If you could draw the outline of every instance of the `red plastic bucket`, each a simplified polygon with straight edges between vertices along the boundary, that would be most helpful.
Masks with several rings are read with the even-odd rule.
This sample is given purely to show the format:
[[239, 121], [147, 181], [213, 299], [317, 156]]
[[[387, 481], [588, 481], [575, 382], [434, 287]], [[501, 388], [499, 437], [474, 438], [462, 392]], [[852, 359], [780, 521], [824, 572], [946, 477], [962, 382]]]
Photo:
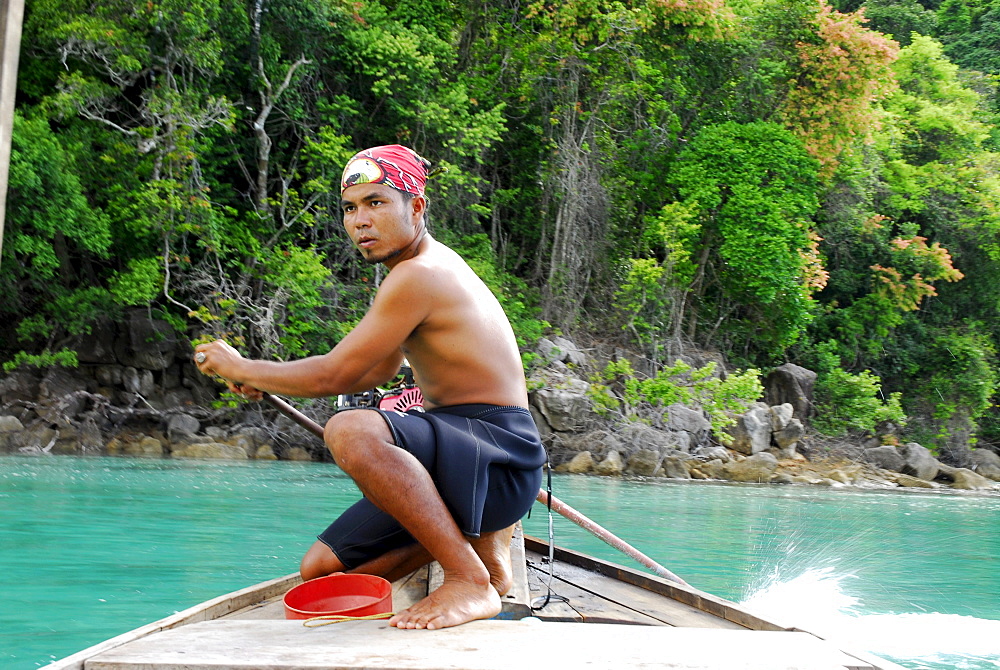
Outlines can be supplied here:
[[336, 615], [358, 617], [392, 612], [391, 583], [378, 576], [359, 574], [336, 573], [305, 582], [289, 590], [283, 598], [286, 619], [307, 619], [315, 617]]

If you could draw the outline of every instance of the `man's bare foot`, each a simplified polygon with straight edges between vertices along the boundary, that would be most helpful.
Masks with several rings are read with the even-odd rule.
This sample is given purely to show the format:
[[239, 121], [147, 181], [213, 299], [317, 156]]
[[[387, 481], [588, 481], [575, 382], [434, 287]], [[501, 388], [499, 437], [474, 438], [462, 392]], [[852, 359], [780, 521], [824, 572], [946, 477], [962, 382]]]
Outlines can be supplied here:
[[475, 620], [491, 618], [501, 611], [500, 597], [492, 584], [482, 584], [446, 578], [442, 586], [411, 607], [393, 616], [389, 621], [389, 625], [404, 629], [422, 629], [433, 630], [460, 625]]
[[509, 591], [513, 584], [511, 564], [510, 547], [514, 527], [513, 525], [505, 529], [483, 534], [480, 538], [469, 541], [471, 545], [490, 574], [490, 582], [501, 597]]

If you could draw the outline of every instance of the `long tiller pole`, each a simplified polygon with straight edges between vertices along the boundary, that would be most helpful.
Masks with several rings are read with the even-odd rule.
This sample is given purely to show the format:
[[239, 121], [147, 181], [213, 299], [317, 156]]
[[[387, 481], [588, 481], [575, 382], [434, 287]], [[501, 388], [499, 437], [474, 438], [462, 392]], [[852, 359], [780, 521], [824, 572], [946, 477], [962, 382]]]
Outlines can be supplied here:
[[[551, 508], [597, 537], [609, 545], [625, 554], [651, 570], [660, 577], [688, 587], [691, 586], [678, 576], [623, 540], [560, 500], [543, 489], [540, 489], [536, 498], [538, 502], [547, 505], [551, 502]], [[298, 424], [321, 439], [325, 436], [321, 426], [282, 399], [264, 392], [263, 399]]]

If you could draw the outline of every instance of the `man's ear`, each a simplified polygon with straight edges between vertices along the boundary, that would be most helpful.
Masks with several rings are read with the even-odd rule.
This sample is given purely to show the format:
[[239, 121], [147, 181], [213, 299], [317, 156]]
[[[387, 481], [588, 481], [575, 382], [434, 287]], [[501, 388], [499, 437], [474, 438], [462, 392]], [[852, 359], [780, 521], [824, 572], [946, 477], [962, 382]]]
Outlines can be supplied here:
[[422, 218], [426, 212], [427, 206], [427, 201], [425, 197], [421, 195], [415, 195], [410, 201], [412, 214], [417, 218]]

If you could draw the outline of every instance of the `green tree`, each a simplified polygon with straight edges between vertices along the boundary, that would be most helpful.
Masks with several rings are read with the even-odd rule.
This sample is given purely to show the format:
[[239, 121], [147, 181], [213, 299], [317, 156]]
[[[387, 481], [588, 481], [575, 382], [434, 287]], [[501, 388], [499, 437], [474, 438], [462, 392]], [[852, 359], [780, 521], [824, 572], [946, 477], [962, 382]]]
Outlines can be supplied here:
[[[964, 7], [965, 13], [959, 12], [946, 36], [941, 37], [947, 42], [947, 53], [952, 60], [965, 69], [976, 70], [996, 75], [1000, 73], [1000, 3], [995, 1], [987, 5], [987, 10], [979, 16], [974, 18], [974, 14]], [[968, 24], [964, 19], [968, 15]]]
[[[970, 153], [982, 150], [983, 144], [989, 136], [989, 128], [979, 119], [981, 96], [961, 83], [958, 77], [958, 68], [945, 57], [942, 44], [931, 38], [917, 35], [910, 46], [902, 50], [894, 67], [901, 88], [886, 101], [886, 108], [891, 114], [883, 141], [888, 155], [893, 158], [899, 157], [913, 165], [923, 165], [934, 161], [952, 164], [963, 163]], [[892, 143], [891, 149], [886, 145]]]
[[912, 356], [917, 363], [914, 377], [919, 378], [911, 404], [925, 415], [926, 438], [940, 453], [948, 455], [953, 461], [964, 463], [967, 450], [977, 442], [977, 432], [981, 421], [994, 407], [992, 401], [998, 389], [997, 360], [995, 342], [981, 323], [969, 322], [959, 325], [928, 329], [925, 333], [926, 338]]
[[[101, 266], [108, 257], [112, 242], [108, 218], [102, 211], [91, 206], [83, 191], [72, 153], [64, 148], [44, 118], [25, 118], [16, 113], [14, 119], [1, 281], [0, 312], [4, 312], [5, 350], [21, 339], [25, 346], [38, 351], [53, 348], [64, 336], [84, 333], [94, 318], [111, 310], [115, 301], [110, 293], [92, 284], [103, 274]], [[82, 275], [93, 280], [82, 285], [74, 278]]]
[[818, 207], [816, 192], [818, 166], [792, 134], [774, 124], [760, 123], [743, 125], [729, 123], [704, 129], [680, 155], [668, 178], [683, 203], [692, 208], [701, 234], [687, 253], [696, 263], [683, 316], [690, 337], [711, 343], [718, 332], [726, 345], [740, 340], [744, 352], [775, 355], [795, 341], [811, 318], [811, 293], [816, 290], [814, 243], [810, 233], [810, 218]]
[[849, 432], [873, 432], [882, 422], [891, 422], [898, 426], [905, 423], [906, 417], [901, 404], [901, 394], [898, 392], [883, 396], [881, 379], [867, 369], [855, 374], [844, 370], [836, 353], [836, 343], [829, 342], [818, 345], [817, 376], [815, 392], [817, 415], [814, 423], [819, 430], [830, 435], [843, 435]]
[[972, 23], [972, 13], [967, 0], [944, 0], [937, 11], [939, 34], [957, 36], [966, 34], [970, 30]]
[[900, 2], [892, 0], [866, 0], [864, 7], [864, 15], [868, 20], [867, 27], [871, 30], [883, 33], [902, 46], [910, 44], [912, 32], [924, 35], [935, 35], [938, 28], [938, 14], [916, 0], [904, 0]]

